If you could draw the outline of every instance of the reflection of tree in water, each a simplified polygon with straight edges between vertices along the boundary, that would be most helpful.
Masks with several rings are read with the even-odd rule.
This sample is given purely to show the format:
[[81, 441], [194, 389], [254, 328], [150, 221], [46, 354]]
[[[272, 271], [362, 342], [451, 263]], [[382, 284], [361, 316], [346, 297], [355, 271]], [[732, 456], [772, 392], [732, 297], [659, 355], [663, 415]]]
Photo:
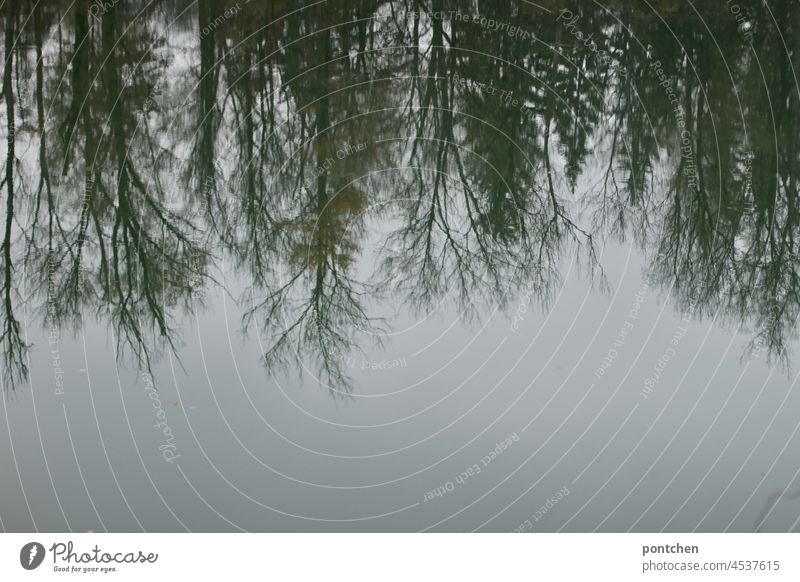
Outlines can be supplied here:
[[17, 194], [15, 190], [16, 143], [16, 127], [15, 102], [12, 91], [13, 71], [14, 62], [13, 58], [14, 40], [16, 34], [17, 2], [12, 0], [7, 5], [4, 31], [5, 39], [5, 57], [3, 73], [3, 90], [6, 113], [6, 125], [7, 148], [4, 174], [2, 183], [5, 187], [6, 198], [5, 209], [4, 232], [2, 246], [3, 270], [2, 281], [3, 323], [0, 335], [4, 359], [3, 364], [7, 379], [13, 384], [27, 376], [27, 346], [21, 337], [20, 326], [14, 312], [13, 297], [14, 293], [13, 284], [12, 241], [15, 198]]
[[[474, 4], [445, 1], [334, 1], [296, 11], [283, 2], [243, 6], [200, 0], [195, 10], [182, 3], [118, 3], [94, 17], [86, 0], [77, 0], [62, 19], [59, 6], [33, 10], [33, 1], [16, 0], [3, 5], [5, 134], [2, 340], [6, 375], [16, 384], [25, 376], [27, 354], [16, 309], [18, 300], [42, 311], [50, 324], [74, 328], [90, 313], [112, 324], [118, 342], [146, 366], [156, 346], [175, 342], [174, 320], [201, 298], [211, 256], [224, 248], [249, 281], [245, 322], [267, 337], [266, 362], [273, 367], [311, 360], [331, 386], [346, 386], [341, 354], [359, 348], [358, 334], [383, 329], [369, 314], [369, 301], [392, 295], [421, 310], [451, 293], [462, 309], [503, 302], [525, 289], [546, 301], [565, 251], [576, 248], [594, 266], [597, 237], [633, 237], [651, 256], [649, 276], [674, 295], [681, 308], [754, 327], [754, 348], [783, 356], [798, 313], [797, 185], [798, 95], [791, 72], [799, 47], [786, 48], [760, 7], [744, 7], [756, 42], [750, 50], [734, 18], [716, 18], [713, 39], [698, 16], [670, 2], [657, 3], [667, 24], [644, 9], [623, 3], [613, 13], [578, 3], [549, 1], [547, 15], [524, 3], [478, 3], [479, 15], [529, 31], [528, 41], [460, 18], [442, 18], [449, 10], [471, 15]], [[780, 1], [770, 8], [786, 38], [797, 44], [798, 7]], [[358, 263], [373, 246], [381, 251], [374, 279], [365, 279]], [[555, 16], [564, 7], [577, 17], [572, 28]], [[575, 30], [594, 35], [594, 48], [576, 40]], [[613, 66], [601, 65], [596, 51], [603, 51]], [[18, 297], [24, 270], [26, 297]]]
[[[335, 13], [328, 8], [315, 24], [322, 32], [277, 55], [280, 70], [285, 71], [286, 99], [291, 101], [295, 116], [269, 119], [270, 140], [278, 133], [286, 136], [289, 150], [280, 155], [284, 165], [272, 179], [260, 180], [257, 191], [249, 178], [242, 181], [247, 206], [241, 206], [242, 222], [270, 235], [269, 245], [254, 246], [247, 237], [242, 242], [241, 261], [253, 271], [249, 302], [251, 306], [244, 319], [247, 324], [255, 320], [267, 336], [266, 362], [271, 367], [301, 362], [301, 357], [312, 356], [325, 379], [335, 385], [343, 385], [342, 355], [353, 348], [353, 330], [371, 328], [376, 324], [366, 313], [363, 303], [368, 288], [353, 276], [355, 258], [359, 255], [370, 198], [359, 178], [366, 171], [368, 161], [375, 162], [376, 149], [366, 147], [368, 131], [375, 130], [369, 119], [349, 121], [341, 116], [353, 114], [359, 103], [375, 104], [383, 89], [366, 84], [362, 90], [342, 90], [359, 71], [364, 59], [336, 58], [335, 47], [346, 46], [353, 36], [363, 36], [363, 24], [330, 31]], [[290, 45], [303, 28], [291, 20], [286, 25], [291, 34], [284, 40]], [[267, 166], [254, 162], [246, 170]], [[244, 132], [241, 138], [246, 141], [251, 132]]]
[[[168, 63], [157, 56], [161, 41], [134, 9], [115, 4], [96, 19], [90, 16], [86, 2], [77, 2], [73, 11], [72, 37], [62, 38], [62, 54], [43, 56], [43, 40], [52, 30], [36, 10], [31, 40], [35, 48], [35, 92], [37, 127], [36, 136], [9, 133], [27, 146], [38, 141], [38, 185], [23, 208], [30, 218], [23, 230], [25, 269], [49, 324], [77, 327], [85, 315], [93, 312], [113, 325], [119, 349], [130, 348], [141, 364], [149, 365], [150, 355], [160, 341], [173, 342], [171, 309], [191, 306], [198, 288], [190, 283], [206, 261], [208, 252], [195, 241], [197, 228], [188, 217], [169, 208], [164, 174], [171, 164], [170, 153], [158, 144], [163, 128], [146, 113]], [[22, 50], [11, 53], [8, 63], [30, 56]]]

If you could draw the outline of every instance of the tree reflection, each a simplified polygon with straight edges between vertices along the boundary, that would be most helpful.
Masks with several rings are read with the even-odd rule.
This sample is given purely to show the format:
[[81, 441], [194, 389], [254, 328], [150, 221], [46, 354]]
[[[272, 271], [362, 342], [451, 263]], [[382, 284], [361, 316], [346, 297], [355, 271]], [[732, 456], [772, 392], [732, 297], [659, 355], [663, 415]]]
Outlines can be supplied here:
[[3, 323], [0, 338], [2, 345], [5, 375], [12, 385], [27, 375], [27, 346], [21, 337], [20, 324], [14, 313], [14, 300], [12, 242], [16, 192], [15, 188], [16, 144], [16, 132], [15, 101], [12, 90], [12, 84], [14, 68], [14, 43], [18, 7], [16, 0], [10, 0], [6, 8], [4, 34], [5, 58], [3, 72], [3, 90], [7, 124], [6, 129], [7, 145], [5, 171], [1, 187], [5, 185], [6, 195], [4, 230], [2, 247], [3, 267], [2, 292], [3, 310]]
[[[565, 253], [576, 252], [594, 268], [598, 239], [633, 237], [650, 259], [648, 277], [672, 293], [683, 310], [752, 327], [754, 348], [785, 359], [800, 305], [798, 283], [798, 92], [792, 75], [800, 50], [787, 51], [764, 7], [747, 6], [743, 22], [719, 17], [720, 5], [691, 8], [657, 1], [660, 19], [651, 10], [624, 3], [612, 10], [566, 1], [544, 2], [549, 13], [522, 2], [332, 0], [298, 9], [280, 1], [242, 5], [226, 2], [107, 3], [102, 10], [84, 0], [43, 8], [31, 1], [13, 0], [3, 5], [5, 138], [2, 264], [2, 346], [6, 376], [14, 386], [26, 377], [27, 348], [18, 317], [21, 308], [41, 311], [48, 325], [75, 328], [90, 314], [112, 325], [120, 353], [128, 350], [145, 367], [159, 346], [176, 344], [176, 320], [202, 300], [214, 256], [228, 255], [249, 285], [243, 299], [246, 329], [256, 328], [267, 340], [264, 357], [267, 367], [296, 367], [307, 360], [334, 390], [349, 388], [342, 356], [361, 347], [365, 333], [378, 338], [385, 322], [370, 315], [374, 302], [399, 300], [420, 311], [448, 297], [477, 316], [488, 302], [501, 305], [524, 290], [546, 304]], [[769, 8], [780, 31], [795, 32], [800, 16], [796, 3], [778, 2]], [[702, 22], [715, 13], [713, 38]]]

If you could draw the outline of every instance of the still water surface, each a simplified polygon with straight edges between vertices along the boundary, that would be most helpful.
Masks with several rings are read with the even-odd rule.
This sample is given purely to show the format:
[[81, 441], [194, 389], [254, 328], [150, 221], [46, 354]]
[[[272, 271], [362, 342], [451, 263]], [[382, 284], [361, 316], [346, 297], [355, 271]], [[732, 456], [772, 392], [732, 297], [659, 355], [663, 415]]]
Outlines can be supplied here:
[[790, 2], [621, 3], [330, 0], [319, 2], [8, 2], [0, 10], [5, 48], [2, 101], [2, 359], [4, 400], [0, 426], [0, 525], [7, 531], [417, 531], [710, 531], [797, 530], [800, 519], [796, 324], [800, 309], [800, 209], [798, 203], [800, 5]]

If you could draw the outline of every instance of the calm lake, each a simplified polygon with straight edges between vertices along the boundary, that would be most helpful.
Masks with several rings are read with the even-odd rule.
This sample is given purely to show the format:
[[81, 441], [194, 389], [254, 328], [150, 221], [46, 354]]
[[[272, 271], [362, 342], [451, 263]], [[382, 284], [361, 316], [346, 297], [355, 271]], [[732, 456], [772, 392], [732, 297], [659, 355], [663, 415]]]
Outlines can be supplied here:
[[238, 1], [5, 0], [0, 9], [4, 51], [0, 123], [0, 308], [3, 402], [0, 417], [0, 528], [5, 531], [800, 531], [800, 456], [797, 328], [800, 306], [800, 3], [791, 1], [627, 2], [398, 0]]

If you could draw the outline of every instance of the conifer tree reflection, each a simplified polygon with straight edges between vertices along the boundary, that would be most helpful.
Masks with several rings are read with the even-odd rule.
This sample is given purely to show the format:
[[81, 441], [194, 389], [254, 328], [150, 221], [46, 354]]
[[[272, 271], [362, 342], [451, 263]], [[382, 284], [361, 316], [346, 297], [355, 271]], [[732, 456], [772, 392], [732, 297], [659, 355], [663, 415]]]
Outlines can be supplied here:
[[[348, 26], [330, 30], [338, 13], [324, 12], [317, 21], [305, 23], [320, 31], [303, 42], [303, 49], [281, 52], [280, 57], [287, 84], [287, 100], [295, 114], [254, 129], [253, 103], [248, 95], [257, 94], [262, 108], [266, 94], [263, 79], [254, 92], [253, 77], [246, 71], [240, 76], [244, 83], [234, 90], [242, 107], [242, 130], [238, 133], [240, 149], [249, 161], [239, 179], [240, 202], [239, 207], [246, 230], [239, 257], [250, 268], [254, 284], [247, 295], [251, 306], [245, 317], [245, 324], [258, 323], [269, 344], [264, 355], [268, 368], [310, 361], [332, 389], [348, 389], [341, 357], [354, 348], [353, 331], [372, 328], [378, 323], [368, 316], [362, 304], [368, 285], [353, 276], [354, 263], [359, 254], [369, 198], [355, 179], [365, 173], [366, 156], [352, 145], [364, 139], [357, 122], [340, 123], [357, 112], [352, 92], [337, 90], [335, 79], [344, 87], [356, 77], [366, 60], [334, 53], [350, 33]], [[268, 151], [275, 149], [275, 133], [289, 137], [291, 150], [280, 156], [284, 166], [279, 168], [264, 159], [264, 149], [253, 148], [252, 136], [261, 134]], [[296, 18], [288, 20], [289, 43], [299, 37], [300, 22]], [[264, 168], [272, 168], [273, 179], [266, 179]]]
[[2, 285], [0, 289], [3, 305], [3, 324], [0, 333], [0, 342], [2, 346], [5, 377], [12, 386], [27, 375], [27, 355], [28, 347], [21, 336], [20, 324], [15, 315], [14, 308], [14, 269], [12, 253], [13, 221], [15, 209], [15, 192], [16, 138], [15, 99], [12, 85], [15, 57], [15, 41], [18, 4], [17, 0], [9, 0], [6, 7], [4, 34], [4, 43], [3, 92], [7, 125], [6, 130], [6, 151], [5, 169], [0, 189], [4, 186], [6, 195], [4, 229], [1, 249], [3, 262]]
[[[460, 309], [502, 304], [524, 291], [546, 304], [564, 256], [574, 250], [593, 267], [600, 238], [633, 239], [648, 259], [647, 276], [671, 291], [682, 310], [753, 328], [754, 344], [784, 358], [798, 312], [797, 249], [798, 90], [790, 71], [798, 69], [798, 7], [789, 1], [743, 8], [747, 25], [718, 14], [721, 4], [692, 8], [669, 1], [641, 7], [622, 3], [609, 9], [577, 2], [544, 2], [550, 13], [523, 2], [336, 0], [296, 9], [281, 1], [241, 5], [229, 2], [106, 3], [101, 11], [87, 0], [63, 7], [16, 0], [1, 7], [4, 26], [3, 113], [4, 151], [2, 266], [2, 345], [6, 375], [17, 384], [25, 377], [27, 352], [19, 315], [22, 309], [43, 314], [47, 325], [76, 328], [91, 314], [112, 325], [121, 352], [129, 350], [146, 366], [155, 347], [175, 342], [175, 320], [202, 299], [212, 256], [232, 257], [235, 274], [245, 280], [246, 327], [264, 335], [269, 368], [310, 362], [331, 387], [348, 387], [342, 356], [363, 346], [361, 337], [384, 328], [371, 314], [371, 302], [400, 301], [421, 311], [449, 296]], [[470, 19], [472, 14], [509, 26], [493, 28]], [[166, 33], [162, 23], [188, 14]], [[704, 26], [713, 19], [714, 38]]]

